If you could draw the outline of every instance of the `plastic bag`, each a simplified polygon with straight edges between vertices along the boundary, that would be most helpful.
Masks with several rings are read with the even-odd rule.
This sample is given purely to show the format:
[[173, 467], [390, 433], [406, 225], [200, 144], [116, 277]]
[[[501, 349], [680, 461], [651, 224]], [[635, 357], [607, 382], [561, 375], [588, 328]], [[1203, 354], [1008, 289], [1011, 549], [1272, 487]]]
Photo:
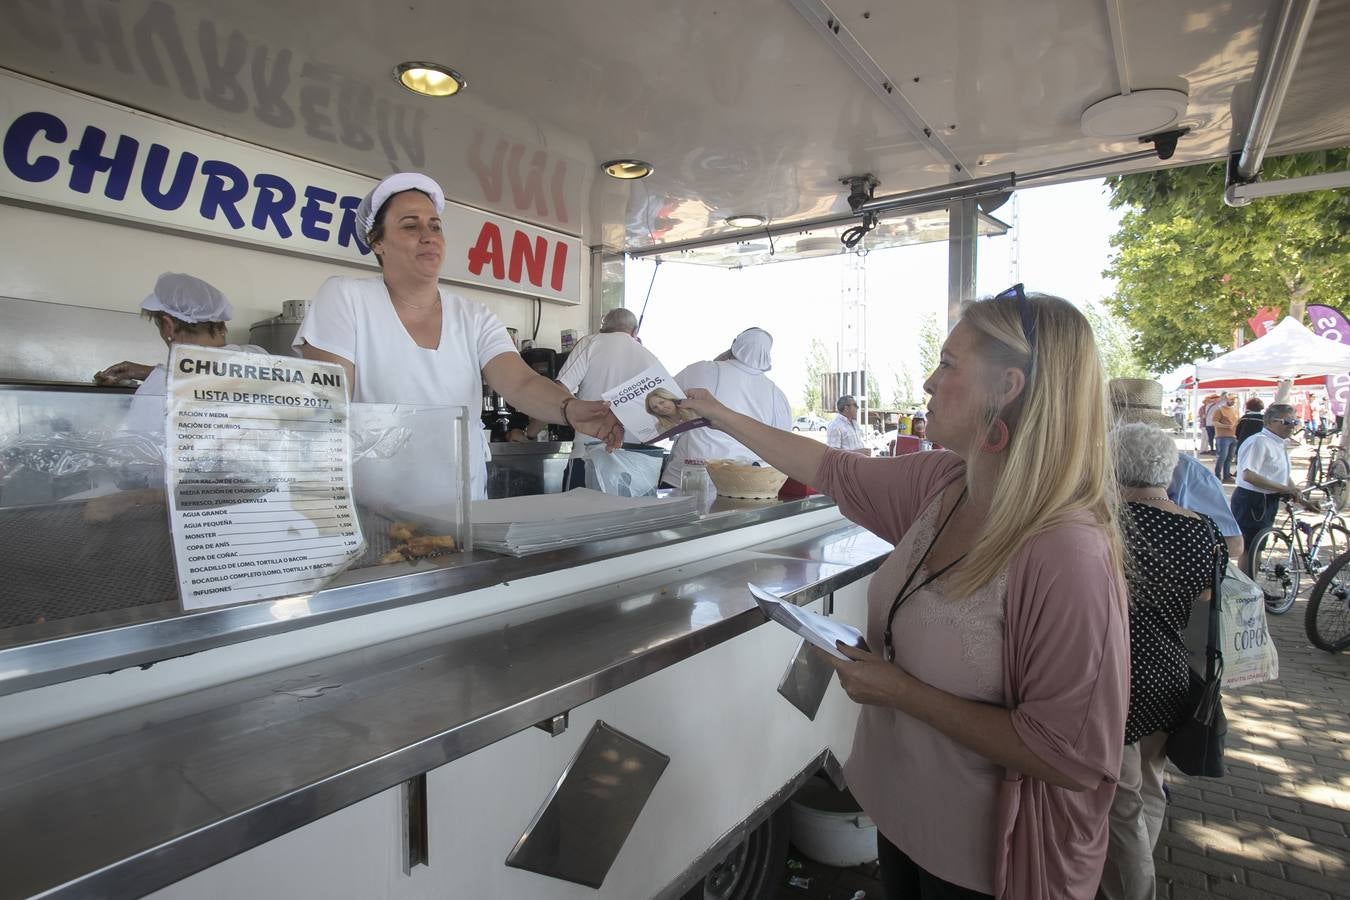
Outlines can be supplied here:
[[1263, 590], [1230, 562], [1223, 581], [1220, 626], [1221, 651], [1224, 659], [1223, 683], [1226, 688], [1245, 686], [1277, 679], [1279, 674], [1278, 653], [1267, 626]]
[[586, 487], [617, 496], [642, 497], [655, 495], [661, 472], [662, 462], [661, 457], [620, 449], [607, 454], [603, 444], [598, 443], [586, 449]]

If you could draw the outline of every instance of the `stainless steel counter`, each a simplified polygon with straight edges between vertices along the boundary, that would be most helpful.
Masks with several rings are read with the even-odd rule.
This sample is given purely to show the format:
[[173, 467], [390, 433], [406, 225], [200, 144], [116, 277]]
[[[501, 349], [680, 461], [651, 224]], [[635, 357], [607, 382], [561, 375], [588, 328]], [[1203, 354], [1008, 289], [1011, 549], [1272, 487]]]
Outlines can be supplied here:
[[[755, 580], [803, 604], [873, 572], [891, 547], [863, 529], [842, 522], [789, 540], [738, 551], [623, 584], [557, 598], [546, 607], [504, 612], [402, 641], [352, 652], [0, 744], [0, 897], [50, 892], [57, 896], [124, 896], [153, 890], [611, 691], [766, 623], [743, 586]], [[428, 577], [455, 579], [460, 589], [577, 563], [577, 556], [599, 559], [679, 536], [628, 538], [532, 560], [490, 560]], [[728, 525], [739, 517], [786, 511], [785, 503], [775, 510], [727, 513], [688, 527], [687, 537]]]

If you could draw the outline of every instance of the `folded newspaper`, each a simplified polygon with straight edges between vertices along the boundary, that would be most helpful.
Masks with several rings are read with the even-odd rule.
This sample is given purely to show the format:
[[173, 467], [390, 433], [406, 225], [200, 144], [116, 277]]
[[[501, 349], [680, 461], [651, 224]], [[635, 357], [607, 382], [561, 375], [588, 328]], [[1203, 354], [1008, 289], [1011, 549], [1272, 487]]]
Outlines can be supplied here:
[[658, 364], [646, 370], [629, 381], [611, 390], [603, 392], [602, 396], [611, 406], [624, 427], [627, 440], [636, 443], [652, 443], [707, 424], [707, 420], [678, 405], [686, 396], [672, 377]]
[[785, 601], [770, 591], [749, 582], [747, 587], [759, 606], [769, 618], [796, 633], [813, 645], [840, 659], [849, 659], [835, 647], [836, 641], [855, 647], [862, 646], [865, 642], [862, 634], [858, 629], [820, 614], [812, 612]]

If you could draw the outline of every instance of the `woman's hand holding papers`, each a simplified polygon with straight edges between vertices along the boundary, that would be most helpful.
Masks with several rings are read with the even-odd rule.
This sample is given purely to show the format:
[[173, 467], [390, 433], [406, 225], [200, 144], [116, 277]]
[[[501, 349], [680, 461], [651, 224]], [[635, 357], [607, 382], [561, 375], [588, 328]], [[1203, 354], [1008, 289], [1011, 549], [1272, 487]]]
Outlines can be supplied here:
[[914, 678], [898, 666], [887, 662], [880, 656], [864, 648], [852, 647], [838, 641], [835, 647], [849, 659], [841, 660], [821, 651], [821, 656], [828, 662], [838, 675], [841, 686], [852, 700], [861, 704], [901, 708], [908, 689], [915, 683]]

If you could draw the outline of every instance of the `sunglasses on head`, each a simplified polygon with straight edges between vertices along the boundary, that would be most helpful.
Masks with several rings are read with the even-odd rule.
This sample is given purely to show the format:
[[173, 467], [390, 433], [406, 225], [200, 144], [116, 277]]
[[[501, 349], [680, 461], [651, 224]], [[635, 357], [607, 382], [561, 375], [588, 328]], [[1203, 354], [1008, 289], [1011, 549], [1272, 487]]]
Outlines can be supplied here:
[[1033, 314], [1022, 283], [1018, 283], [992, 297], [993, 301], [1016, 300], [1018, 307], [1024, 336], [1028, 342], [1031, 353], [1034, 358], [1036, 347], [1036, 328]]

